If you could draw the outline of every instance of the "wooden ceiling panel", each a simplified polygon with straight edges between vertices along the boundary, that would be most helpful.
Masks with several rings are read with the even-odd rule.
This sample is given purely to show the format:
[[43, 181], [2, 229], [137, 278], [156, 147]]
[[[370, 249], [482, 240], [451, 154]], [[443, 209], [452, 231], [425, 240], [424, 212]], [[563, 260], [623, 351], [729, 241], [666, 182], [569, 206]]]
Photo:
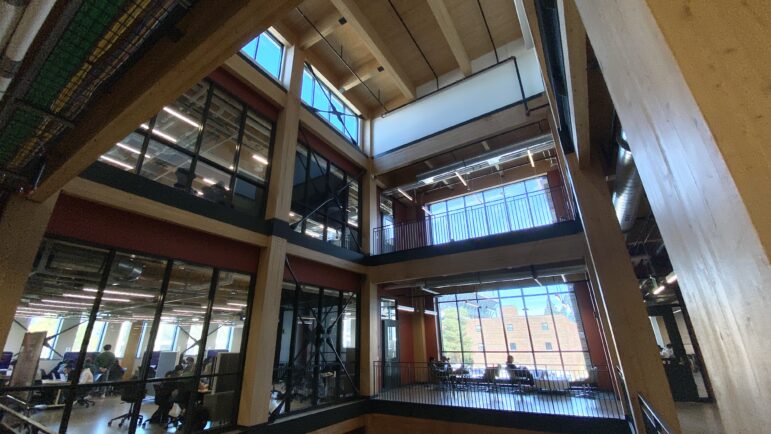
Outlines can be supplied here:
[[[472, 60], [492, 51], [492, 46], [477, 2], [472, 0], [445, 0], [448, 9], [462, 39], [468, 55]], [[516, 12], [513, 1], [509, 0], [480, 0], [496, 47], [499, 47], [509, 42], [521, 38], [521, 31], [518, 24]]]

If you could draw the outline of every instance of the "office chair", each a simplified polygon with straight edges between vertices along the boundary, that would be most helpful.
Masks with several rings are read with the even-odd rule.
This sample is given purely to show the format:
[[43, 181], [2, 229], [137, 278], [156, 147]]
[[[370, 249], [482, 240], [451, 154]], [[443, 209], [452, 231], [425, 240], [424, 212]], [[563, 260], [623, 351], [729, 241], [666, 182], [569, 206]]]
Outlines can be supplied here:
[[[122, 402], [125, 402], [130, 404], [127, 412], [108, 421], [108, 426], [112, 426], [113, 421], [119, 420], [118, 427], [122, 427], [124, 423], [132, 417], [136, 405], [140, 405], [145, 396], [145, 390], [144, 385], [140, 383], [136, 383], [123, 386], [120, 398]], [[143, 426], [146, 422], [141, 414], [139, 414], [137, 422], [138, 426]]]

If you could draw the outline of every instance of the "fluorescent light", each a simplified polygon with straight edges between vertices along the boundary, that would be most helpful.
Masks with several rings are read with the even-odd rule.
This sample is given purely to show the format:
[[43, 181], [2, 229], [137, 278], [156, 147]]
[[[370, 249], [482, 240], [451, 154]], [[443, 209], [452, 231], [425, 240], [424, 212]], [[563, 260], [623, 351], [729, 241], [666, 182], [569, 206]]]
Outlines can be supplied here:
[[243, 309], [239, 308], [230, 307], [220, 306], [213, 306], [212, 308], [213, 310], [224, 311], [230, 311], [239, 312]]
[[434, 290], [423, 287], [418, 288], [423, 291], [434, 295], [438, 295], [440, 293]]
[[668, 284], [671, 284], [677, 281], [677, 275], [673, 272], [672, 272], [666, 276], [666, 279], [665, 279]]
[[425, 311], [424, 309], [424, 314], [433, 316], [437, 316], [437, 312], [434, 310], [430, 310], [426, 309]]
[[43, 303], [62, 304], [67, 305], [86, 306], [91, 307], [93, 303], [87, 303], [71, 302], [62, 300], [48, 299], [43, 299], [41, 300]]
[[[111, 290], [105, 289], [102, 293], [108, 294], [126, 296], [130, 297], [151, 298], [155, 298], [155, 295], [140, 293], [136, 293], [125, 291]], [[98, 290], [94, 288], [83, 288], [83, 291], [90, 292], [98, 292]]]
[[651, 292], [655, 295], [657, 295], [665, 290], [667, 288], [663, 285], [660, 285], [655, 289]]
[[213, 185], [217, 182], [216, 181], [209, 178], [204, 178], [206, 177], [202, 178], [202, 181], [208, 185]]
[[348, 220], [347, 223], [352, 226], [357, 227], [358, 227], [358, 223], [352, 220]]
[[241, 307], [245, 307], [248, 305], [245, 303], [227, 302], [226, 304], [228, 305]]
[[134, 166], [125, 163], [107, 156], [103, 155], [98, 158], [102, 160], [115, 164], [124, 168], [128, 170], [130, 170], [134, 169]]
[[203, 315], [207, 312], [203, 311], [198, 311], [179, 309], [171, 309], [175, 312], [179, 313], [183, 313], [198, 314]]
[[423, 211], [428, 215], [431, 216], [433, 215], [427, 207], [427, 206], [423, 205], [425, 206], [422, 206]]
[[190, 118], [175, 110], [165, 106], [163, 109], [166, 112], [188, 124], [198, 129], [202, 129], [202, 125], [196, 122]]
[[409, 306], [398, 305], [397, 308], [397, 310], [408, 312], [414, 312], [416, 308]]
[[295, 213], [291, 211], [289, 213], [289, 217], [294, 218], [298, 217], [299, 216]]
[[[177, 138], [163, 132], [153, 129], [152, 134], [165, 139], [171, 142], [176, 144], [178, 142]], [[140, 124], [141, 128], [145, 130], [149, 130], [149, 126], [146, 124]]]
[[[77, 294], [73, 294], [65, 293], [67, 294], [62, 294], [63, 297], [72, 298], [84, 299], [88, 299], [92, 300], [96, 298], [95, 296]], [[126, 302], [130, 302], [132, 300], [120, 298], [105, 297], [102, 297], [102, 301]]]
[[532, 153], [528, 148], [527, 152], [531, 167], [535, 168], [535, 163], [532, 154]]
[[463, 183], [464, 186], [468, 186], [468, 184], [466, 180], [458, 173], [460, 172], [455, 171], [455, 174], [459, 180]]
[[115, 145], [130, 152], [138, 155], [142, 152], [132, 147], [120, 142], [119, 142]]
[[311, 316], [302, 316], [298, 318], [303, 321], [316, 321], [316, 318]]
[[682, 309], [676, 309], [678, 310], [674, 310], [673, 313], [674, 315], [674, 313], [678, 313], [682, 312]]
[[424, 184], [425, 185], [433, 184], [435, 181], [434, 177], [430, 177], [422, 181]]
[[413, 201], [413, 198], [405, 192], [400, 188], [397, 187], [398, 192], [400, 193], [409, 200], [412, 201]]
[[268, 165], [270, 163], [269, 162], [266, 158], [261, 155], [257, 154], [252, 154], [252, 158], [258, 162], [264, 165]]
[[561, 276], [563, 283], [567, 283], [567, 280], [565, 274], [561, 274]]

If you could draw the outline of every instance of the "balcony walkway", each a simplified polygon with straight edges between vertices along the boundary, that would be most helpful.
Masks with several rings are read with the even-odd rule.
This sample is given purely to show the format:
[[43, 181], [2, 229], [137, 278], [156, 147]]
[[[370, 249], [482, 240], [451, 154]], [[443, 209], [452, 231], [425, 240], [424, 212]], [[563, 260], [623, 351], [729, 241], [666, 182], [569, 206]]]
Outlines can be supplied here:
[[512, 388], [500, 387], [493, 389], [482, 387], [471, 387], [461, 390], [443, 387], [433, 384], [414, 384], [381, 391], [375, 398], [380, 400], [444, 406], [494, 410], [528, 413], [596, 418], [624, 419], [624, 411], [621, 403], [611, 392], [595, 391], [584, 394], [571, 391], [566, 393], [520, 392]]

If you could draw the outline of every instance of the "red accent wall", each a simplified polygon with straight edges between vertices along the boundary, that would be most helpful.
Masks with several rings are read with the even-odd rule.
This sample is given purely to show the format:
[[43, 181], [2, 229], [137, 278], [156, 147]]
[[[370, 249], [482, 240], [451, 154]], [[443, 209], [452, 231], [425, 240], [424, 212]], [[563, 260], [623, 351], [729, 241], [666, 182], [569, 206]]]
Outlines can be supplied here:
[[228, 92], [242, 101], [248, 106], [274, 122], [277, 121], [279, 109], [258, 93], [229, 72], [222, 68], [218, 68], [209, 75], [209, 79]]
[[555, 188], [564, 186], [562, 175], [558, 169], [547, 171], [547, 180], [548, 184], [551, 189], [551, 196], [555, 211], [556, 216], [558, 221], [565, 221], [573, 219], [566, 204], [566, 196], [565, 189]]
[[613, 369], [608, 360], [606, 350], [600, 330], [599, 326], [598, 319], [595, 315], [593, 304], [591, 300], [590, 289], [587, 282], [575, 282], [574, 289], [580, 315], [583, 325], [590, 356], [593, 365], [600, 367], [598, 374], [598, 387], [605, 389], [611, 389], [614, 382], [612, 378]]
[[[297, 279], [300, 283], [347, 291], [357, 292], [358, 293], [361, 287], [361, 275], [353, 272], [315, 262], [301, 257], [289, 255], [290, 264]], [[284, 275], [284, 281], [293, 282], [292, 277], [288, 269], [285, 266]]]
[[364, 171], [364, 170], [342, 156], [324, 141], [305, 128], [301, 127], [297, 137], [299, 141], [306, 144], [311, 149], [324, 157], [348, 174], [355, 176], [361, 175]]
[[224, 238], [125, 211], [119, 210], [67, 195], [62, 193], [57, 202], [47, 228], [47, 234], [81, 240], [86, 242], [141, 252], [250, 273], [256, 272], [259, 258], [259, 247]]
[[399, 336], [399, 340], [400, 362], [412, 363], [414, 361], [413, 334], [412, 317], [415, 313], [400, 311], [398, 312]]

